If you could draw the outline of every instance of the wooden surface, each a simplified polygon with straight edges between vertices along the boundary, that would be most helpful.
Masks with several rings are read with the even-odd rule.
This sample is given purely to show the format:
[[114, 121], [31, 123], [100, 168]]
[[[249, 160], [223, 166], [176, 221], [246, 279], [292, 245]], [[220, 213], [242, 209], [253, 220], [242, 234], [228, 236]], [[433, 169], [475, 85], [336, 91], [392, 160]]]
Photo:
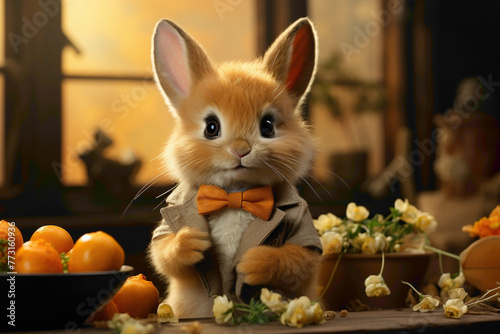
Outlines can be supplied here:
[[[331, 333], [364, 332], [424, 333], [469, 333], [473, 332], [496, 333], [500, 325], [500, 314], [466, 314], [460, 319], [452, 319], [444, 316], [442, 308], [438, 308], [434, 312], [424, 313], [414, 312], [410, 309], [389, 310], [351, 313], [346, 317], [340, 317], [338, 312], [337, 317], [321, 325], [309, 326], [299, 329], [283, 326], [279, 322], [258, 326], [243, 325], [237, 326], [219, 326], [211, 319], [200, 320], [203, 326], [202, 334], [220, 334], [285, 333]], [[156, 327], [154, 334], [165, 334], [186, 333], [179, 328], [189, 325], [192, 321], [181, 321], [181, 323], [160, 325]], [[112, 334], [113, 330], [108, 330], [89, 328], [84, 328], [78, 333], [83, 334]], [[66, 332], [63, 330], [59, 331], [26, 332], [26, 334], [44, 333], [61, 334]]]

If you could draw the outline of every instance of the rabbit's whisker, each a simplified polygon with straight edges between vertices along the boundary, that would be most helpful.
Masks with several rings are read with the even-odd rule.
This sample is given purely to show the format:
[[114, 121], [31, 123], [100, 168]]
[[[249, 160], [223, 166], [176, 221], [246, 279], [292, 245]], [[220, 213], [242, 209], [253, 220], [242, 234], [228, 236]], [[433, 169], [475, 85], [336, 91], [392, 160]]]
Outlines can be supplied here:
[[286, 89], [291, 82], [288, 82], [283, 88], [271, 101], [271, 103]]
[[159, 174], [152, 179], [142, 187], [134, 197], [129, 203], [120, 217], [121, 220], [127, 211], [133, 202], [139, 197], [153, 185], [157, 182], [159, 178], [168, 172], [168, 170], [165, 170]]
[[157, 196], [156, 195], [156, 199], [160, 198], [160, 197], [165, 195], [169, 193], [175, 189], [177, 188], [178, 184], [176, 184], [176, 185], [166, 191], [161, 194]]
[[[278, 156], [273, 156], [273, 160], [279, 163], [285, 163], [289, 161], [290, 161], [296, 164], [300, 164], [300, 160], [298, 158], [291, 156], [287, 156], [286, 158]], [[318, 180], [314, 177], [312, 173], [307, 173], [308, 176], [320, 186], [321, 186], [326, 193], [331, 197], [332, 195], [326, 187]]]
[[320, 168], [328, 172], [333, 175], [337, 178], [350, 190], [352, 190], [351, 189], [347, 183], [338, 175], [330, 170], [324, 167], [317, 164], [314, 164], [314, 167]]
[[[324, 201], [322, 198], [307, 180], [303, 176], [296, 172], [293, 168], [289, 166], [285, 163], [276, 159], [274, 161], [290, 171], [295, 174], [305, 182], [314, 193], [322, 202]], [[315, 181], [319, 183], [317, 180]]]
[[295, 186], [276, 168], [272, 166], [272, 165], [265, 161], [262, 162], [273, 171], [276, 175], [289, 184], [292, 188], [292, 189], [296, 190]]
[[[156, 199], [167, 194], [171, 192], [177, 188], [179, 184], [176, 184], [171, 188], [163, 193], [157, 196]], [[165, 198], [161, 200], [159, 204], [154, 207], [152, 211], [154, 211], [160, 206], [164, 203], [165, 203]]]

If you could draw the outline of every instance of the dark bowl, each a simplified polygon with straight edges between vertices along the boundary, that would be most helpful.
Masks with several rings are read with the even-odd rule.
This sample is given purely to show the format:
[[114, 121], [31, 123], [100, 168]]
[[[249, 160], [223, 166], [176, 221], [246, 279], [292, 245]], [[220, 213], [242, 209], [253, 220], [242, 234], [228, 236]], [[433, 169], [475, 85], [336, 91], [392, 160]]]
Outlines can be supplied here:
[[122, 266], [120, 271], [91, 272], [85, 273], [47, 274], [0, 274], [0, 283], [2, 319], [0, 323], [0, 331], [15, 331], [61, 329], [71, 332], [80, 327], [93, 312], [116, 294], [125, 281], [133, 273], [133, 268], [129, 266]]

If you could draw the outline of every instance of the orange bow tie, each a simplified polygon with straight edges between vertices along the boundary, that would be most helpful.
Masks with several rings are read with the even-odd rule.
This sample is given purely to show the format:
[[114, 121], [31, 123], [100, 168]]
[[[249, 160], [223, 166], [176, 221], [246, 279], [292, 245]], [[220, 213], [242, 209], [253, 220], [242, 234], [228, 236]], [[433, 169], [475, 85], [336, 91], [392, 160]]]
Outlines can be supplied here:
[[253, 188], [243, 192], [228, 193], [219, 187], [212, 185], [202, 185], [199, 190], [197, 196], [197, 204], [199, 215], [207, 215], [225, 208], [241, 208], [266, 221], [270, 219], [274, 203], [273, 192], [271, 187], [263, 187]]

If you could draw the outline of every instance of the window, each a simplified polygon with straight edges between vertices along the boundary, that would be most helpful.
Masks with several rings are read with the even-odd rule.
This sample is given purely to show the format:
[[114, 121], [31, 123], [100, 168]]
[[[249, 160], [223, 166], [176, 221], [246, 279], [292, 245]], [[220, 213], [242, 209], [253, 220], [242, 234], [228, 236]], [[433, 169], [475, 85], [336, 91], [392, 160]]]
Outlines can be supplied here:
[[[316, 174], [318, 179], [326, 183], [339, 181], [332, 178], [331, 169], [351, 186], [356, 186], [368, 177], [375, 175], [381, 171], [384, 165], [384, 138], [383, 125], [384, 85], [383, 52], [383, 33], [384, 27], [381, 21], [382, 2], [378, 0], [341, 0], [333, 1], [309, 0], [308, 4], [309, 16], [315, 24], [318, 33], [319, 51], [319, 67], [315, 86], [313, 88], [310, 111], [313, 129], [321, 144], [318, 154]], [[333, 97], [335, 103], [322, 103], [325, 92]], [[346, 166], [347, 161], [351, 161], [354, 165]], [[341, 187], [342, 191], [348, 191], [346, 187]], [[350, 177], [358, 177], [351, 181]]]
[[[153, 81], [150, 59], [151, 38], [156, 22], [165, 17], [175, 21], [201, 43], [214, 60], [237, 59], [253, 59], [257, 53], [257, 38], [256, 1], [222, 1], [226, 6], [215, 6], [221, 2], [190, 0], [185, 1], [155, 0], [144, 3], [134, 0], [112, 1], [8, 1], [0, 0], [1, 13], [6, 13], [7, 20], [2, 20], [0, 35], [9, 38], [0, 48], [0, 79], [1, 99], [5, 99], [0, 108], [0, 132], [7, 128], [7, 133], [0, 133], [7, 150], [4, 157], [4, 146], [0, 150], [0, 171], [2, 184], [0, 211], [6, 216], [35, 216], [75, 214], [122, 211], [132, 196], [125, 195], [118, 199], [111, 196], [94, 197], [98, 192], [89, 187], [85, 168], [78, 156], [94, 144], [93, 132], [100, 126], [115, 143], [106, 150], [106, 157], [117, 160], [133, 152], [143, 163], [133, 182], [133, 193], [157, 175], [161, 167], [159, 156], [169, 135], [172, 119], [160, 93]], [[157, 205], [153, 197], [165, 190], [156, 188], [150, 192], [147, 205]], [[4, 52], [9, 60], [3, 69]], [[170, 181], [163, 179], [163, 186]]]
[[[213, 1], [168, 1], [162, 0], [148, 1], [147, 5], [134, 0], [116, 2], [89, 0], [85, 1], [63, 1], [62, 23], [64, 32], [74, 46], [64, 48], [62, 62], [63, 75], [62, 136], [62, 175], [64, 185], [84, 185], [87, 180], [85, 168], [78, 156], [93, 144], [93, 132], [100, 126], [115, 142], [105, 153], [115, 161], [135, 154], [142, 162], [135, 184], [140, 185], [145, 184], [156, 176], [161, 168], [159, 156], [172, 128], [174, 121], [152, 79], [151, 58], [151, 38], [156, 22], [160, 19], [166, 17], [176, 22], [204, 46], [208, 54], [216, 60], [235, 59], [252, 59], [256, 55], [254, 3], [250, 1], [243, 1], [224, 10], [217, 9]], [[167, 177], [162, 179], [165, 184], [169, 181]]]

